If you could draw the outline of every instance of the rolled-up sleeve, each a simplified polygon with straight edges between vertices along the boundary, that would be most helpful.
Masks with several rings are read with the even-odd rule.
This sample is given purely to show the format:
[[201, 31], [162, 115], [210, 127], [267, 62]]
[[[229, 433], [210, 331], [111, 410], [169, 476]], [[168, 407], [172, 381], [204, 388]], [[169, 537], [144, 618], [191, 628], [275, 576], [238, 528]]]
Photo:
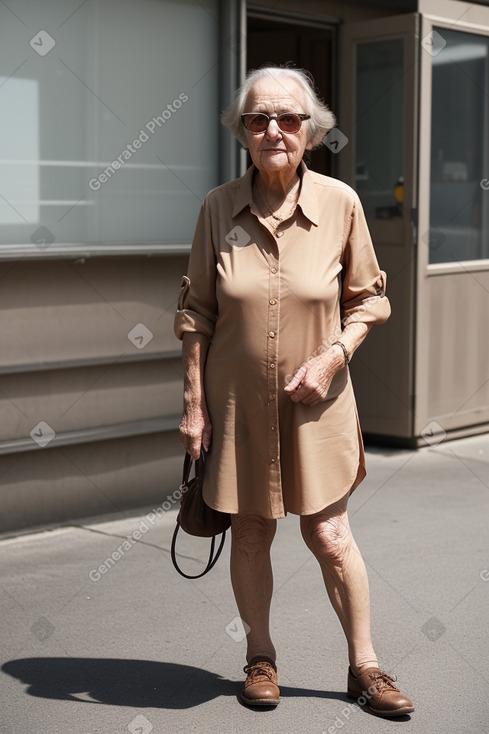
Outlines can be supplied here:
[[358, 322], [382, 324], [389, 318], [391, 311], [389, 300], [386, 296], [386, 273], [380, 270], [361, 203], [356, 194], [350, 216], [345, 225], [345, 239], [343, 253], [343, 262], [341, 308], [342, 325], [346, 326], [351, 323]]
[[216, 260], [213, 246], [211, 221], [206, 200], [201, 208], [192, 245], [187, 276], [182, 277], [177, 309], [174, 322], [174, 331], [177, 338], [181, 340], [185, 332], [195, 332], [202, 333], [209, 337], [213, 336], [217, 314], [216, 283]]

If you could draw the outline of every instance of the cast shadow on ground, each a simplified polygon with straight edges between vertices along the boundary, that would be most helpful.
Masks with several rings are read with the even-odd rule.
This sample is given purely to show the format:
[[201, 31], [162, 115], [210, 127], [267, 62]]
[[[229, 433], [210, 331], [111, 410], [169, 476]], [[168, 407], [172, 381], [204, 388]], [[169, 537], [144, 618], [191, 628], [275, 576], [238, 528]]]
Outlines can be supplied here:
[[[17, 679], [27, 686], [26, 693], [33, 696], [51, 699], [79, 701], [98, 704], [154, 708], [185, 709], [197, 706], [220, 696], [238, 696], [243, 682], [231, 681], [209, 671], [186, 665], [146, 660], [83, 658], [36, 658], [13, 659], [2, 666], [3, 672]], [[345, 693], [281, 686], [282, 697], [316, 697], [347, 701]]]

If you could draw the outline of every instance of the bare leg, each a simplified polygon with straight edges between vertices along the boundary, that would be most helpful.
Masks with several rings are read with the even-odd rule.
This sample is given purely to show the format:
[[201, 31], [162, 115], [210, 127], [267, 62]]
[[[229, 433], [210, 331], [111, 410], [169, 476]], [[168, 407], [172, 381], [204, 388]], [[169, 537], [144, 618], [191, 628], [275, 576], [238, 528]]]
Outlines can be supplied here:
[[378, 664], [372, 643], [370, 629], [370, 604], [368, 580], [365, 565], [352, 535], [346, 510], [347, 496], [319, 513], [301, 517], [301, 531], [306, 544], [313, 553], [320, 565], [328, 595], [343, 628], [348, 644], [349, 662], [355, 676], [363, 671]]
[[273, 587], [273, 578], [270, 557], [270, 549], [276, 529], [276, 521], [267, 519], [251, 513], [232, 515], [231, 580], [236, 601], [241, 618], [250, 628], [247, 638], [247, 661], [262, 656], [275, 662], [276, 653], [269, 634], [269, 616]]

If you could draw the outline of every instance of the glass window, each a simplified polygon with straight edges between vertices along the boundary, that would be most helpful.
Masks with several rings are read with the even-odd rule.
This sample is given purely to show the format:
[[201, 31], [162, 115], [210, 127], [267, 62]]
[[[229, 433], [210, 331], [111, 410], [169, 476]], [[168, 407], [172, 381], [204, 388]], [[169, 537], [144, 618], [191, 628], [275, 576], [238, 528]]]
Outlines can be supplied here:
[[356, 178], [355, 187], [362, 201], [368, 219], [389, 219], [402, 216], [403, 154], [403, 121], [404, 45], [403, 38], [357, 44], [356, 56], [355, 124]]
[[0, 243], [14, 244], [35, 241], [35, 237], [60, 243], [93, 242], [183, 242], [191, 240], [201, 200], [209, 189], [218, 184], [218, 0], [92, 0], [86, 3], [43, 0], [33, 4], [14, 0], [2, 12], [2, 41], [0, 53]]
[[489, 39], [481, 36], [440, 28], [433, 31], [441, 36], [437, 45], [443, 48], [432, 58], [432, 110], [430, 208], [430, 263], [457, 262], [489, 258], [488, 220], [489, 204], [488, 133], [489, 55]]

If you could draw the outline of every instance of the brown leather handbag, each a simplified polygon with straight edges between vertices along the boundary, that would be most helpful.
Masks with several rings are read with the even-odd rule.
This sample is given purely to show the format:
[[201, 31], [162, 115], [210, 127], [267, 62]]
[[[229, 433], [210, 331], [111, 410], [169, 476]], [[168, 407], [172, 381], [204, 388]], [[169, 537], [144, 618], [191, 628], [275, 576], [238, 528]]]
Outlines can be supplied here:
[[[194, 477], [190, 480], [190, 475], [193, 462], [187, 452], [185, 456], [181, 488], [181, 506], [177, 518], [171, 546], [171, 559], [176, 570], [183, 576], [190, 579], [200, 578], [213, 568], [221, 553], [224, 545], [226, 530], [230, 527], [231, 521], [229, 514], [217, 511], [205, 504], [202, 494], [205, 456], [203, 449], [199, 458], [195, 463]], [[176, 560], [176, 540], [180, 528], [190, 535], [201, 537], [212, 537], [208, 562], [204, 571], [194, 576], [187, 574], [181, 570]], [[216, 537], [221, 534], [220, 544], [214, 556]]]

